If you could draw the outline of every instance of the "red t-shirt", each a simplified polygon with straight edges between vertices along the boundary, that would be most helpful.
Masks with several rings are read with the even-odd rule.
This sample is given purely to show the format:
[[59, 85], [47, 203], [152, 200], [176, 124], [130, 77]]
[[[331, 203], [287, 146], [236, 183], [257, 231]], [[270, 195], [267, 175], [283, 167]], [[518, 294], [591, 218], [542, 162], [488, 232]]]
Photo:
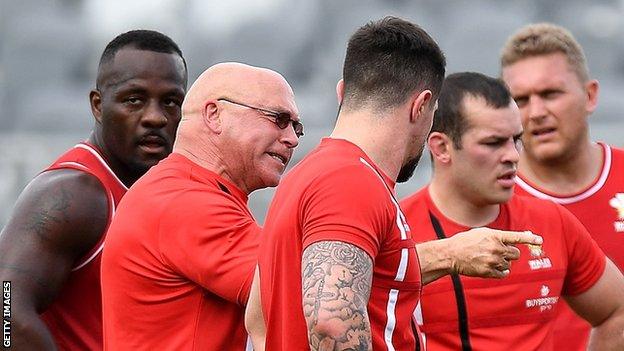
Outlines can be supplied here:
[[[598, 245], [620, 270], [624, 271], [624, 150], [613, 148], [603, 143], [599, 143], [603, 151], [603, 166], [601, 172], [591, 185], [577, 194], [561, 195], [548, 192], [531, 183], [520, 175], [516, 179], [515, 193], [551, 200], [565, 207], [576, 216], [587, 229]], [[586, 349], [591, 328], [590, 324], [576, 315], [565, 302], [558, 307], [558, 315], [555, 326], [555, 345], [557, 349], [575, 351], [581, 351]]]
[[346, 140], [326, 138], [282, 179], [267, 215], [259, 256], [262, 304], [267, 328], [266, 350], [308, 350], [307, 329], [302, 307], [301, 260], [303, 250], [312, 243], [323, 241], [341, 241], [355, 245], [368, 253], [374, 262], [371, 292], [368, 307], [374, 350], [414, 350], [420, 341], [412, 325], [411, 316], [417, 304], [421, 287], [420, 266], [411, 233], [394, 197], [394, 182], [378, 169], [361, 149]]
[[[101, 252], [106, 233], [102, 233], [100, 240], [92, 249], [75, 263], [69, 276], [55, 300], [41, 315], [42, 320], [46, 323], [55, 340], [56, 345], [62, 350], [102, 350], [102, 320], [100, 278], [100, 270]], [[49, 167], [45, 171], [64, 169], [72, 169], [91, 174], [99, 180], [106, 191], [109, 205], [108, 222], [109, 224], [117, 205], [127, 190], [125, 186], [117, 177], [106, 163], [100, 153], [94, 146], [85, 142], [78, 144], [61, 156]]]
[[[555, 307], [559, 304], [561, 296], [573, 296], [584, 292], [594, 285], [603, 273], [606, 262], [604, 255], [579, 221], [568, 211], [552, 202], [526, 197], [514, 196], [509, 202], [501, 205], [500, 214], [488, 227], [504, 230], [529, 230], [545, 238], [541, 251], [530, 252], [528, 245], [517, 245], [521, 253], [520, 259], [512, 262], [511, 275], [501, 280], [464, 277], [459, 277], [459, 283], [454, 284], [451, 277], [444, 277], [425, 286], [421, 298], [421, 303], [415, 317], [422, 328], [427, 350], [458, 350], [463, 346], [460, 338], [464, 337], [474, 350], [560, 350], [553, 347], [553, 323], [555, 316]], [[417, 241], [427, 241], [439, 238], [433, 226], [435, 217], [447, 238], [470, 228], [454, 222], [443, 215], [432, 202], [427, 187], [401, 202]]]
[[247, 338], [243, 322], [244, 312], [254, 271], [260, 230], [247, 206], [247, 196], [232, 183], [192, 162], [180, 154], [174, 153], [148, 171], [126, 194], [110, 227], [102, 260], [102, 283], [105, 350], [246, 350]]

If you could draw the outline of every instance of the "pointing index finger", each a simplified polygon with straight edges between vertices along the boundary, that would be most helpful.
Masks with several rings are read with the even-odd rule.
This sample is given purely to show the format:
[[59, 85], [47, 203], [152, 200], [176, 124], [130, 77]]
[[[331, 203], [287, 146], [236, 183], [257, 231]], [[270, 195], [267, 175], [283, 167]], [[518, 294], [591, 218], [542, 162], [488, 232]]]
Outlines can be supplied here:
[[523, 244], [540, 245], [543, 243], [543, 239], [541, 236], [533, 234], [531, 231], [518, 232], [510, 231], [501, 231], [501, 235], [500, 238], [503, 243], [508, 244]]

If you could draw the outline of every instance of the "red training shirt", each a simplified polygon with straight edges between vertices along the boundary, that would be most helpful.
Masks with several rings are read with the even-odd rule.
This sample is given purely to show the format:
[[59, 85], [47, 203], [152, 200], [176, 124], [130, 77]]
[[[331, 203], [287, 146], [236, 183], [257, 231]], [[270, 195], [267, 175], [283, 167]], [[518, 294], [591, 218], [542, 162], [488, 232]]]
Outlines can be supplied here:
[[388, 178], [359, 147], [345, 140], [326, 138], [285, 176], [278, 188], [267, 215], [259, 256], [262, 304], [267, 327], [266, 350], [308, 350], [307, 328], [302, 309], [301, 264], [302, 252], [307, 246], [320, 241], [340, 241], [355, 245], [366, 252], [374, 261], [372, 285], [368, 308], [374, 350], [414, 350], [420, 342], [412, 325], [411, 316], [417, 304], [421, 287], [420, 267], [411, 232], [394, 197], [394, 181]]
[[105, 350], [246, 350], [247, 338], [243, 322], [244, 312], [255, 267], [257, 248], [260, 230], [247, 206], [247, 195], [222, 177], [192, 162], [180, 154], [173, 153], [151, 169], [131, 187], [121, 204], [111, 226], [106, 240], [102, 263], [102, 282]]
[[[53, 303], [40, 316], [46, 324], [53, 336], [57, 347], [62, 350], [102, 350], [102, 319], [100, 277], [101, 252], [106, 234], [106, 231], [101, 237], [98, 243], [86, 254], [75, 263], [70, 275]], [[64, 169], [72, 169], [88, 173], [94, 176], [99, 180], [106, 191], [109, 205], [108, 224], [110, 222], [116, 207], [127, 189], [110, 168], [97, 148], [89, 143], [84, 142], [76, 145], [61, 156], [49, 167], [45, 171]]]
[[[514, 189], [516, 194], [531, 196], [551, 200], [565, 207], [576, 216], [587, 229], [598, 245], [620, 270], [624, 272], [624, 150], [613, 148], [603, 143], [598, 143], [603, 151], [603, 164], [600, 173], [593, 183], [585, 189], [575, 194], [555, 194], [542, 189], [523, 178], [521, 174], [516, 179], [517, 185]], [[555, 326], [555, 343], [556, 349], [572, 351], [586, 351], [591, 328], [590, 324], [576, 315], [565, 302], [558, 307], [558, 314]]]
[[[510, 276], [499, 280], [465, 277], [444, 277], [425, 286], [415, 318], [422, 327], [427, 350], [458, 350], [468, 345], [474, 350], [560, 350], [553, 347], [553, 330], [556, 307], [563, 296], [572, 296], [585, 292], [596, 283], [604, 271], [606, 260], [604, 255], [582, 225], [569, 211], [551, 202], [527, 197], [514, 196], [510, 201], [500, 206], [500, 213], [494, 221], [486, 226], [495, 229], [520, 231], [529, 230], [543, 237], [542, 250], [530, 251], [527, 245], [517, 245], [521, 253], [520, 258], [512, 263]], [[428, 186], [401, 202], [417, 241], [435, 240], [439, 237], [433, 225], [436, 218], [446, 238], [470, 229], [447, 218], [438, 209], [430, 198]]]

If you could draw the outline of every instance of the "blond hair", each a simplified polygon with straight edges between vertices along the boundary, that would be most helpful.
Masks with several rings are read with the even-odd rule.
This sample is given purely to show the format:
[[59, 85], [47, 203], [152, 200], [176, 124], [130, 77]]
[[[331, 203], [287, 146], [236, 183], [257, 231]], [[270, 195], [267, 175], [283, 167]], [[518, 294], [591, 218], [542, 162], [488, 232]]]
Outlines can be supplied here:
[[581, 46], [567, 29], [550, 23], [537, 23], [528, 25], [520, 29], [509, 38], [502, 49], [501, 56], [501, 68], [504, 68], [526, 58], [557, 53], [562, 53], [566, 58], [570, 66], [581, 82], [586, 82], [589, 78], [589, 74], [585, 55]]

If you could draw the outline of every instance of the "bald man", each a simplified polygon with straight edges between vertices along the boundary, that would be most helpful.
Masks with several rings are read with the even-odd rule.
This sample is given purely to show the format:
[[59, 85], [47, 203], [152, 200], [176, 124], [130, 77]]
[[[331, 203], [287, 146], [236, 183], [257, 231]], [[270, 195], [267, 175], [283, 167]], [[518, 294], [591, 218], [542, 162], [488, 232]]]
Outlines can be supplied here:
[[190, 88], [182, 108], [182, 118], [172, 154], [153, 168], [128, 191], [109, 229], [102, 261], [102, 281], [105, 349], [114, 350], [160, 349], [173, 350], [245, 350], [249, 345], [243, 324], [243, 318], [254, 270], [260, 230], [247, 206], [248, 194], [255, 190], [277, 185], [303, 132], [291, 87], [278, 72], [236, 63], [221, 63], [206, 70]]

